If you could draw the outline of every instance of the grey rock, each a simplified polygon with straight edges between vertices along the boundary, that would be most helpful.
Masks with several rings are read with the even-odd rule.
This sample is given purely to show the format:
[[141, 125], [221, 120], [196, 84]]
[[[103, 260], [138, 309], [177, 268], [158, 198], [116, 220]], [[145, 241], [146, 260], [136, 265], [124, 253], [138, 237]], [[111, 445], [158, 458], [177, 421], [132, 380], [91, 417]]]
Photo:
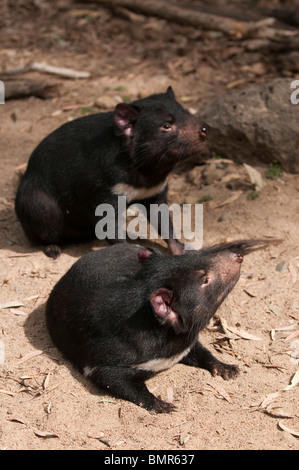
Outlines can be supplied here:
[[286, 172], [299, 173], [299, 105], [291, 104], [291, 95], [295, 90], [291, 88], [292, 78], [280, 78], [270, 82], [239, 91], [231, 92], [208, 103], [198, 111], [199, 117], [207, 122], [211, 128], [207, 147], [209, 155], [214, 154], [229, 158], [237, 162], [257, 163], [258, 161], [269, 163], [275, 160], [281, 163], [282, 167]]
[[114, 98], [108, 95], [102, 95], [95, 100], [95, 104], [96, 106], [105, 110], [113, 110], [115, 107], [118, 101]]

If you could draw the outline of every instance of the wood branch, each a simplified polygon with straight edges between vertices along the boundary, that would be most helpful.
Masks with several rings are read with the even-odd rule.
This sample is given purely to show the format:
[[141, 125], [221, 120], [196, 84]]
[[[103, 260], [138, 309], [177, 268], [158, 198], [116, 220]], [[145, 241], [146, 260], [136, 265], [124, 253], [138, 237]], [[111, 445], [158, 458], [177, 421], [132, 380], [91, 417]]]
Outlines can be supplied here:
[[59, 84], [51, 84], [47, 82], [43, 81], [31, 80], [14, 80], [10, 81], [4, 81], [5, 87], [5, 100], [12, 99], [17, 99], [26, 97], [30, 96], [34, 96], [45, 99], [51, 98], [58, 95], [58, 90]]
[[[243, 41], [243, 46], [250, 51], [258, 51], [262, 53], [279, 53], [286, 52], [287, 54], [293, 51], [298, 51], [299, 47], [299, 35], [298, 37], [294, 37], [286, 39], [283, 41], [271, 40], [267, 39], [256, 39], [254, 38]], [[293, 66], [296, 66], [295, 62]]]
[[2, 73], [11, 75], [21, 73], [26, 73], [30, 72], [35, 71], [52, 74], [59, 75], [66, 78], [79, 78], [77, 79], [85, 78], [89, 78], [91, 73], [84, 71], [77, 71], [69, 68], [52, 66], [52, 65], [35, 62], [21, 66], [7, 69]]
[[266, 18], [256, 22], [248, 22], [238, 21], [228, 17], [211, 14], [185, 8], [167, 3], [161, 0], [146, 0], [142, 2], [138, 0], [92, 0], [95, 2], [111, 8], [122, 7], [130, 9], [140, 13], [166, 19], [177, 23], [199, 27], [208, 30], [215, 30], [220, 31], [227, 35], [239, 38], [251, 38], [249, 37], [275, 39], [275, 35], [279, 34], [279, 39], [289, 38], [298, 35], [298, 31], [282, 30], [278, 31], [273, 27], [276, 20], [273, 18]]

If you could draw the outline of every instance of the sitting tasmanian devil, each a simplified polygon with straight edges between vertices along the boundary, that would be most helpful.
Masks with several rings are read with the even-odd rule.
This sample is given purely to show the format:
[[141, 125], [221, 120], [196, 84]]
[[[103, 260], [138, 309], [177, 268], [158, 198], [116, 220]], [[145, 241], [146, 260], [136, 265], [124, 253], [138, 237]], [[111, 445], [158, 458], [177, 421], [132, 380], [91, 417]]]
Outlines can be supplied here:
[[118, 244], [87, 254], [77, 261], [56, 285], [50, 295], [46, 308], [47, 327], [54, 343], [75, 366], [98, 387], [106, 389], [115, 396], [157, 412], [169, 412], [175, 407], [155, 397], [146, 387], [145, 381], [156, 373], [168, 368], [179, 362], [192, 366], [203, 368], [226, 379], [234, 377], [238, 372], [238, 367], [220, 362], [197, 341], [198, 332], [204, 328], [238, 280], [243, 256], [268, 242], [260, 240], [246, 240], [204, 248], [199, 251], [187, 251], [179, 256], [165, 254], [136, 245]]
[[[96, 207], [101, 203], [112, 204], [117, 215], [117, 196], [126, 196], [128, 204], [135, 201], [141, 201], [146, 206], [152, 203], [160, 204], [166, 202], [167, 190], [167, 178], [176, 163], [202, 150], [207, 133], [206, 125], [201, 123], [176, 101], [173, 90], [170, 86], [166, 93], [156, 94], [129, 104], [119, 103], [113, 112], [95, 114], [80, 118], [65, 124], [46, 137], [33, 152], [30, 158], [27, 169], [21, 181], [16, 197], [16, 213], [28, 237], [32, 242], [44, 245], [46, 255], [55, 258], [61, 253], [60, 245], [69, 239], [95, 237], [95, 227], [97, 220], [95, 214]], [[175, 239], [170, 221], [168, 246], [171, 252], [180, 252], [183, 248]]]

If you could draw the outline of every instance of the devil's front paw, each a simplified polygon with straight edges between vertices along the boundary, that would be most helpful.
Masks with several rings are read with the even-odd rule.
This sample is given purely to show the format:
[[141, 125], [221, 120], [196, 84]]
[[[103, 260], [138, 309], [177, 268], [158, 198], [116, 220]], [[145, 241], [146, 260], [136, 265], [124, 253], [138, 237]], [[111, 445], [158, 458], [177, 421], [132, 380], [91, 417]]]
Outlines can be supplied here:
[[59, 257], [62, 251], [60, 247], [56, 245], [52, 244], [44, 247], [44, 251], [45, 255], [51, 258], [56, 259]]
[[152, 412], [159, 414], [162, 413], [170, 413], [174, 411], [176, 411], [176, 406], [171, 403], [166, 402], [160, 399], [155, 397], [154, 401], [149, 405], [144, 407], [149, 411]]
[[235, 365], [227, 364], [217, 361], [212, 364], [210, 370], [212, 376], [220, 375], [224, 380], [228, 380], [233, 378], [237, 376], [239, 373], [239, 367]]

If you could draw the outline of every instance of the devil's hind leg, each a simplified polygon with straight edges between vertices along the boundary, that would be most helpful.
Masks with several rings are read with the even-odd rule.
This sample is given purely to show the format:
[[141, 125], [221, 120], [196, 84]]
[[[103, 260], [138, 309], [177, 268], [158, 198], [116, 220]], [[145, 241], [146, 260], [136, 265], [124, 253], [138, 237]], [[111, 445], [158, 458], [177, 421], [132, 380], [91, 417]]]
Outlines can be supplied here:
[[29, 240], [35, 244], [40, 244], [44, 245], [44, 251], [46, 255], [53, 258], [57, 258], [61, 252], [59, 245], [63, 238], [64, 223], [62, 211], [54, 199], [42, 189], [31, 185], [25, 182], [20, 187], [17, 193], [15, 204], [16, 213]]

